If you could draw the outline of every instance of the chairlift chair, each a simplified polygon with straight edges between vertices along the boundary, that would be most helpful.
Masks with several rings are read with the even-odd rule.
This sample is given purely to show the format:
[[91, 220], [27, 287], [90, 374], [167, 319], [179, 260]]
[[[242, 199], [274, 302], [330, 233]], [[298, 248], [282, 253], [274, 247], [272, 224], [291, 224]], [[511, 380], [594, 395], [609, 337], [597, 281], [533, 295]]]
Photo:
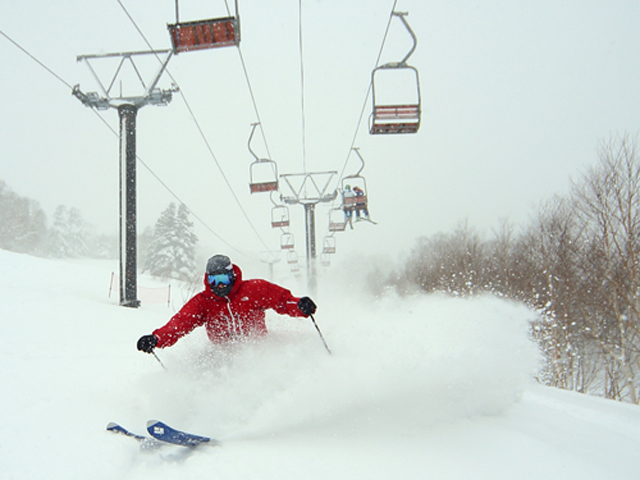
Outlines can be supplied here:
[[282, 250], [292, 250], [294, 247], [294, 239], [293, 234], [286, 232], [281, 235], [280, 241], [280, 245]]
[[336, 242], [335, 237], [331, 236], [325, 236], [323, 240], [323, 248], [322, 253], [325, 254], [335, 254], [336, 252]]
[[324, 253], [321, 256], [321, 262], [322, 266], [328, 267], [331, 264], [330, 257], [328, 254]]
[[342, 208], [347, 215], [355, 211], [368, 213], [368, 192], [365, 178], [360, 174], [364, 168], [364, 160], [357, 147], [351, 148], [357, 155], [361, 162], [361, 168], [354, 174], [343, 177], [341, 182], [342, 186]]
[[252, 193], [276, 191], [278, 190], [278, 177], [277, 164], [272, 160], [264, 158], [260, 158], [255, 154], [251, 148], [251, 142], [256, 128], [259, 123], [254, 123], [252, 126], [252, 130], [248, 140], [248, 148], [250, 152], [256, 160], [250, 164], [250, 192]]
[[178, 0], [176, 0], [176, 23], [167, 25], [169, 31], [174, 53], [178, 53], [190, 51], [231, 46], [238, 46], [240, 39], [240, 33], [237, 0], [235, 3], [235, 16], [185, 22], [179, 22], [178, 7]]
[[420, 82], [417, 69], [406, 62], [416, 48], [417, 38], [405, 18], [406, 12], [393, 12], [393, 16], [399, 17], [413, 39], [413, 46], [404, 58], [399, 62], [388, 63], [375, 68], [372, 72], [371, 82], [372, 90], [373, 109], [370, 119], [370, 134], [396, 134], [415, 133], [419, 130], [421, 115]]
[[290, 226], [289, 208], [285, 205], [277, 205], [272, 208], [271, 213], [271, 223], [273, 228], [285, 228]]
[[254, 193], [274, 191], [278, 191], [277, 170], [277, 166], [274, 161], [267, 159], [258, 159], [250, 165], [250, 192]]
[[293, 264], [297, 264], [298, 262], [298, 256], [297, 252], [294, 251], [296, 250], [289, 250], [287, 253], [287, 263], [291, 265]]
[[329, 231], [334, 232], [338, 232], [346, 230], [346, 220], [344, 212], [341, 208], [333, 208], [329, 210]]
[[[364, 178], [357, 175], [343, 177], [342, 181], [343, 185], [343, 209], [346, 212], [361, 211], [367, 210], [368, 201], [367, 196], [366, 182]], [[363, 193], [358, 196], [355, 192], [359, 190]], [[349, 191], [352, 192], [349, 196]]]

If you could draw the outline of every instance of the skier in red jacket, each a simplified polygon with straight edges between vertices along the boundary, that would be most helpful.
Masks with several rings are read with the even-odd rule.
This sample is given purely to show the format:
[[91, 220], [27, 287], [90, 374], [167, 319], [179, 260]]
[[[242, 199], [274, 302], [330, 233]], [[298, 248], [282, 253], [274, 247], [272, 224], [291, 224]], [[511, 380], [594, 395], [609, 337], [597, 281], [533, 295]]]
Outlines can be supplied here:
[[205, 326], [209, 339], [216, 344], [241, 337], [266, 334], [265, 310], [272, 309], [278, 313], [295, 317], [307, 317], [316, 312], [316, 304], [308, 297], [296, 298], [288, 290], [262, 279], [243, 280], [240, 268], [232, 263], [226, 255], [215, 255], [208, 260], [204, 279], [205, 289], [191, 298], [167, 324], [155, 330], [152, 334], [142, 336], [137, 343], [138, 350], [151, 354], [154, 348], [163, 348], [172, 346], [181, 338], [199, 326]]

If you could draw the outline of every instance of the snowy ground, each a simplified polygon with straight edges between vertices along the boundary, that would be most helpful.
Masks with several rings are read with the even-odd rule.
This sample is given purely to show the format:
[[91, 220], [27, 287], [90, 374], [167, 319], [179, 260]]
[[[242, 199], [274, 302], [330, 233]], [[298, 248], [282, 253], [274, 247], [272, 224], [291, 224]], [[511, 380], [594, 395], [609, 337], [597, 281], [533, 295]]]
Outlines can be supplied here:
[[[271, 337], [260, 342], [219, 349], [210, 348], [202, 332], [196, 331], [170, 349], [157, 352], [168, 368], [165, 372], [153, 357], [135, 351], [136, 338], [167, 321], [173, 310], [161, 305], [144, 305], [139, 310], [119, 307], [115, 298], [107, 298], [110, 274], [118, 262], [44, 260], [0, 250], [0, 306], [2, 314], [0, 341], [0, 431], [0, 479], [147, 479], [206, 478], [235, 479], [559, 479], [637, 479], [640, 475], [640, 407], [542, 387], [530, 380], [540, 358], [526, 336], [527, 309], [492, 298], [461, 300], [436, 297], [366, 299], [340, 284], [320, 291], [317, 320], [334, 354], [328, 356], [309, 320], [270, 317]], [[143, 433], [147, 420], [156, 418], [194, 433], [215, 436], [223, 445], [190, 450], [169, 446], [153, 452], [141, 451], [135, 441], [104, 431], [108, 421], [116, 421], [133, 430]], [[296, 295], [307, 293], [299, 286], [293, 286]]]

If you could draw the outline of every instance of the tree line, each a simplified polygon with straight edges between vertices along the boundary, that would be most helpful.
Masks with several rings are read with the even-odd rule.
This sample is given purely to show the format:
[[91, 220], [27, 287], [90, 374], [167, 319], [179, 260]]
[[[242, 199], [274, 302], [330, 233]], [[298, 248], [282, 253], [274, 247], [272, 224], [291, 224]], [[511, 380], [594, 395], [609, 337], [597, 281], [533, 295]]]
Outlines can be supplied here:
[[556, 196], [540, 205], [528, 225], [518, 228], [506, 221], [487, 239], [465, 221], [451, 233], [419, 238], [403, 267], [386, 282], [405, 293], [416, 288], [424, 292], [445, 292], [456, 297], [489, 293], [522, 302], [539, 313], [538, 320], [531, 325], [531, 333], [545, 354], [545, 367], [538, 377], [545, 384], [639, 404], [640, 371], [640, 159], [637, 137], [625, 135], [603, 142], [598, 151], [598, 162], [572, 184], [569, 194]]
[[117, 239], [103, 235], [92, 235], [90, 226], [83, 218], [79, 209], [62, 205], [57, 206], [54, 212], [51, 225], [48, 224], [48, 218], [38, 201], [18, 195], [0, 178], [0, 248], [20, 253], [26, 253], [42, 257], [65, 258], [90, 257], [101, 258], [117, 258]]
[[[50, 226], [46, 214], [37, 201], [17, 194], [2, 180], [0, 180], [0, 249], [50, 258], [98, 258], [113, 259], [118, 258], [119, 249], [117, 236], [93, 235], [91, 226], [83, 218], [79, 209], [60, 205], [56, 207]], [[198, 238], [193, 231], [193, 224], [189, 219], [189, 211], [184, 204], [171, 203], [161, 214], [153, 228], [147, 228], [138, 239], [139, 257], [143, 272], [164, 279], [174, 279], [192, 281], [197, 268], [195, 262]]]

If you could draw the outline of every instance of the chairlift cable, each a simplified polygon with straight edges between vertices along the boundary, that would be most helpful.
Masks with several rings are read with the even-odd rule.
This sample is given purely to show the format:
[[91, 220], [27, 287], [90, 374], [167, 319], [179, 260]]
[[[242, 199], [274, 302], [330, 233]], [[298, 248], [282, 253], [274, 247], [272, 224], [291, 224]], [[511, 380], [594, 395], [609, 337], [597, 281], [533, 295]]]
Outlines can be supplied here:
[[306, 172], [306, 125], [305, 102], [305, 88], [304, 65], [303, 45], [302, 18], [302, 0], [299, 0], [299, 10], [298, 8], [299, 18], [298, 26], [300, 65], [301, 100], [301, 118], [302, 140], [302, 150], [303, 172]]
[[37, 63], [57, 79], [62, 83], [68, 87], [69, 89], [73, 89], [73, 86], [67, 82], [62, 78], [58, 75], [51, 69], [33, 55], [4, 32], [5, 31], [0, 30], [0, 34], [2, 35], [15, 46]]
[[[192, 119], [211, 156], [215, 163], [232, 195], [239, 207], [245, 218], [263, 246], [268, 249], [268, 246], [247, 214], [225, 173], [203, 131], [183, 91], [179, 86], [176, 80], [167, 68], [166, 72], [174, 84], [179, 87], [179, 92]], [[120, 0], [116, 0], [150, 49], [154, 50], [152, 46]], [[156, 53], [156, 58], [160, 61], [159, 57]]]
[[[41, 61], [29, 52], [17, 42], [2, 31], [0, 29], [0, 33], [24, 53], [50, 73], [59, 81], [69, 88], [73, 88], [70, 84], [54, 72]], [[137, 154], [136, 156], [137, 160], [141, 163], [162, 186], [179, 202], [186, 205], [160, 178]], [[238, 252], [244, 255], [246, 255], [227, 242], [218, 234], [214, 231], [199, 217], [195, 213], [189, 209], [190, 213], [209, 231], [221, 241]], [[99, 112], [94, 109], [90, 109], [108, 129], [117, 137], [119, 136], [118, 132], [107, 122]]]
[[[346, 170], [351, 152], [354, 147], [356, 140], [369, 100], [373, 86], [371, 81], [370, 81], [356, 126], [345, 160], [342, 170], [338, 178], [342, 178]], [[393, 17], [393, 12], [395, 11], [398, 0], [394, 0], [380, 47], [376, 60], [375, 65], [379, 64], [387, 38]]]
[[[179, 202], [187, 207], [189, 211], [204, 227], [221, 241], [239, 253], [251, 258], [252, 257], [234, 247], [226, 241], [218, 234], [203, 220], [188, 207], [160, 178], [137, 154], [136, 156], [137, 159], [166, 190]], [[29, 52], [17, 42], [0, 29], [0, 33], [19, 49], [71, 90], [73, 88], [71, 84], [66, 81], [41, 61]], [[110, 131], [117, 137], [120, 136], [102, 116], [97, 110], [90, 109]], [[144, 36], [136, 25], [136, 27], [144, 39]], [[126, 10], [123, 5], [123, 8], [129, 17], [131, 18]]]
[[252, 102], [253, 106], [258, 122], [261, 126], [260, 130], [265, 146], [268, 158], [272, 158], [266, 137], [264, 130], [264, 125], [262, 122], [260, 114], [258, 109], [256, 100], [246, 65], [240, 46], [238, 46], [238, 51], [243, 70]]
[[[185, 205], [190, 214], [198, 221], [211, 233], [222, 242], [237, 252], [250, 258], [253, 257], [238, 249], [228, 242], [211, 228], [207, 223], [188, 207], [188, 206], [153, 170], [153, 169], [136, 154], [136, 158], [163, 187], [181, 204]], [[118, 133], [96, 110], [92, 109], [92, 110], [111, 132], [117, 137], [119, 137]]]

